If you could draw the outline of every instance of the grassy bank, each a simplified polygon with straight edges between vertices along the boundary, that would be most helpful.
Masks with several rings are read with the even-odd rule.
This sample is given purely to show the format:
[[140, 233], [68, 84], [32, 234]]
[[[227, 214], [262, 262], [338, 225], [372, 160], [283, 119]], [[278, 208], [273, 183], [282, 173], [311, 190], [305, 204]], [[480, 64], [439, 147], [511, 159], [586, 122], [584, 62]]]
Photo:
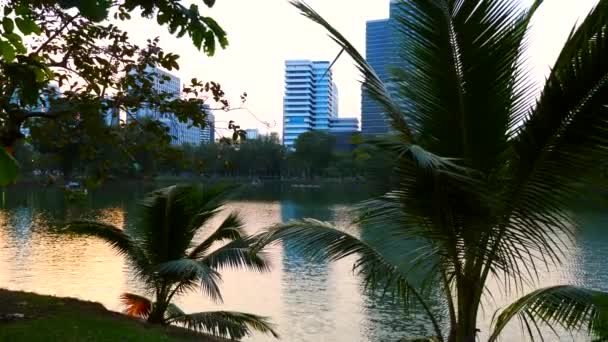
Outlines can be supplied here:
[[161, 327], [153, 326], [118, 313], [106, 310], [101, 304], [73, 299], [39, 295], [32, 293], [8, 291], [0, 289], [0, 341], [152, 341], [197, 341], [214, 342], [227, 341], [193, 333], [185, 329], [173, 327]]

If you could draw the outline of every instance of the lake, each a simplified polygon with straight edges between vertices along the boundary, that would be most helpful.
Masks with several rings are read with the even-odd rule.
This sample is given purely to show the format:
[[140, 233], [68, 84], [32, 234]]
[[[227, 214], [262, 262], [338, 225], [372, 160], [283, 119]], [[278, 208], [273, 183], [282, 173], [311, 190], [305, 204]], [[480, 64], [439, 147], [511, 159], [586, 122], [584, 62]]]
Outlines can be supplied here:
[[[112, 310], [121, 311], [119, 295], [126, 291], [143, 294], [140, 284], [129, 276], [129, 270], [122, 259], [101, 241], [91, 238], [75, 238], [54, 234], [51, 229], [65, 221], [83, 218], [96, 219], [122, 227], [134, 223], [138, 202], [154, 185], [113, 183], [95, 191], [82, 203], [68, 203], [60, 190], [21, 186], [9, 188], [2, 192], [0, 211], [0, 287], [16, 290], [34, 291], [43, 294], [74, 297], [99, 302]], [[352, 259], [334, 263], [311, 263], [288, 245], [279, 244], [271, 247], [272, 271], [264, 274], [233, 270], [222, 272], [223, 304], [213, 303], [197, 292], [178, 298], [178, 305], [187, 312], [193, 312], [222, 309], [249, 312], [271, 317], [277, 325], [282, 341], [329, 341], [342, 342], [365, 341], [397, 341], [402, 338], [423, 335], [426, 325], [420, 314], [405, 315], [400, 307], [389, 299], [370, 295], [361, 288], [359, 279], [352, 272]], [[350, 210], [355, 203], [368, 197], [366, 190], [359, 185], [326, 187], [319, 189], [295, 189], [285, 185], [275, 184], [242, 190], [226, 207], [225, 211], [215, 221], [220, 220], [231, 211], [238, 211], [246, 221], [248, 233], [253, 233], [272, 224], [296, 218], [310, 217], [334, 222], [355, 235], [359, 234], [359, 228], [350, 225]], [[585, 226], [568, 250], [564, 264], [541, 274], [539, 286], [558, 284], [572, 284], [608, 291], [608, 269], [604, 265], [608, 255], [608, 236], [605, 232], [608, 215], [596, 208], [583, 206], [579, 216]], [[488, 321], [495, 309], [511, 299], [498, 297], [488, 307], [480, 326], [482, 336], [487, 333]], [[523, 340], [517, 325], [508, 330], [506, 340]], [[246, 341], [270, 341], [269, 336], [255, 335]], [[581, 340], [566, 336], [549, 340], [562, 341]]]

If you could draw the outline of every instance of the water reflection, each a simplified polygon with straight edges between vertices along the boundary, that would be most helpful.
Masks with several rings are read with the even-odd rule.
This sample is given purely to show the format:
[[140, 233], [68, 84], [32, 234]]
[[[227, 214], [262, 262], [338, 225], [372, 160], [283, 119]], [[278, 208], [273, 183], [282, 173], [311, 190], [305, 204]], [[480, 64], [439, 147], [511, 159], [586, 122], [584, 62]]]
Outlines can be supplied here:
[[[326, 262], [313, 263], [302, 256], [293, 243], [287, 242], [282, 244], [283, 252], [282, 264], [285, 271], [282, 278], [282, 291], [285, 305], [284, 314], [287, 324], [290, 328], [289, 335], [285, 336], [286, 340], [301, 341], [304, 336], [325, 336], [335, 331], [332, 313], [334, 306], [328, 293], [328, 266]], [[297, 219], [307, 217], [316, 217], [322, 220], [329, 220], [332, 212], [325, 206], [302, 206], [290, 200], [283, 200], [281, 204], [281, 221], [285, 222], [291, 219]]]
[[90, 300], [100, 301], [115, 309], [114, 300], [122, 290], [122, 260], [99, 241], [91, 239], [77, 239], [58, 236], [52, 233], [46, 213], [35, 208], [16, 207], [10, 210], [0, 209], [0, 235], [1, 241], [0, 270], [0, 279], [2, 287], [62, 296], [72, 296]]
[[[81, 218], [95, 219], [128, 229], [136, 223], [137, 201], [155, 185], [112, 185], [94, 192], [86, 201], [77, 204], [64, 202], [62, 193], [56, 189], [11, 189], [6, 191], [0, 212], [0, 287], [64, 296], [71, 296], [100, 302], [110, 309], [119, 310], [119, 295], [125, 291], [140, 293], [141, 285], [130, 276], [123, 260], [101, 241], [88, 238], [74, 238], [53, 234], [53, 228], [67, 220]], [[287, 243], [274, 246], [268, 251], [273, 264], [272, 272], [266, 274], [229, 270], [222, 271], [224, 303], [214, 303], [198, 292], [179, 298], [178, 303], [185, 311], [192, 312], [211, 310], [238, 310], [268, 316], [277, 324], [283, 341], [395, 341], [405, 336], [419, 336], [428, 331], [425, 319], [419, 314], [404, 316], [400, 305], [363, 291], [357, 278], [352, 271], [352, 259], [336, 263], [310, 262]], [[210, 226], [214, 227], [232, 210], [238, 210], [245, 220], [249, 234], [275, 223], [296, 218], [311, 217], [332, 222], [371, 243], [383, 232], [367, 230], [363, 227], [349, 226], [352, 204], [361, 199], [361, 194], [334, 190], [296, 190], [277, 185], [267, 189], [258, 188], [251, 192], [243, 191]], [[578, 234], [575, 242], [567, 251], [566, 263], [562, 267], [542, 273], [538, 286], [566, 283], [607, 290], [608, 276], [604, 261], [608, 255], [608, 240], [604, 231], [608, 216], [595, 209], [580, 215], [586, 229]], [[486, 315], [480, 326], [484, 331], [495, 308], [509, 302], [513, 298], [500, 298], [486, 306]], [[415, 250], [416, 243], [392, 246], [395, 256], [402, 255], [403, 250]], [[509, 332], [509, 340], [522, 340], [516, 324]], [[254, 336], [250, 341], [269, 341], [267, 336]], [[498, 291], [503, 287], [499, 282], [488, 285]]]

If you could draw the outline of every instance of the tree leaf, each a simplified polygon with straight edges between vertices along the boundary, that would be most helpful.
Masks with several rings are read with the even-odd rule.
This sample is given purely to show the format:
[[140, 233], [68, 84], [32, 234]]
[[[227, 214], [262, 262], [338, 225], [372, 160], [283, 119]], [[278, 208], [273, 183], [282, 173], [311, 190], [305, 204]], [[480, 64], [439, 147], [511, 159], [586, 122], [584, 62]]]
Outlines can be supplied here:
[[2, 21], [3, 31], [4, 29], [5, 33], [12, 33], [14, 29], [14, 23], [11, 18], [5, 17], [4, 17]]
[[0, 186], [5, 186], [14, 183], [19, 173], [19, 167], [17, 162], [4, 148], [0, 148]]
[[198, 50], [202, 49], [201, 48], [204, 36], [203, 37], [203, 32], [201, 29], [197, 28], [193, 28], [192, 30], [191, 28], [191, 36], [193, 43]]
[[11, 62], [14, 60], [15, 56], [15, 50], [13, 46], [6, 41], [2, 40], [0, 40], [0, 53], [5, 61], [7, 62]]
[[42, 32], [40, 28], [32, 19], [28, 18], [15, 18], [15, 22], [20, 31], [25, 35], [28, 35], [34, 33], [38, 35]]
[[13, 32], [11, 33], [5, 33], [4, 35], [11, 43], [19, 54], [24, 54], [28, 51], [27, 50], [23, 44], [21, 36]]
[[98, 0], [96, 1], [81, 1], [79, 6], [80, 13], [92, 21], [99, 22], [107, 18], [109, 9], [111, 5], [111, 1], [107, 0]]

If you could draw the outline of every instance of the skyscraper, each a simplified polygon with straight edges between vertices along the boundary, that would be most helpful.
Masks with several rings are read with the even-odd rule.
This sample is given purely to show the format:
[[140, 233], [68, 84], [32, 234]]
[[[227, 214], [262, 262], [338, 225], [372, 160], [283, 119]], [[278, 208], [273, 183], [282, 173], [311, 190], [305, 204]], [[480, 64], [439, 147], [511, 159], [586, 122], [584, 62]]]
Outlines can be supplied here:
[[[146, 106], [141, 106], [134, 115], [138, 118], [143, 118], [145, 117], [160, 121], [168, 127], [171, 138], [171, 144], [176, 145], [189, 144], [198, 146], [201, 142], [202, 133], [200, 128], [193, 126], [191, 121], [185, 122], [181, 122], [171, 113], [161, 113], [157, 108], [153, 108]], [[169, 94], [176, 99], [181, 95], [181, 81], [179, 77], [158, 68], [149, 67], [146, 71], [153, 77], [153, 88], [156, 92]]]
[[[401, 14], [399, 10], [399, 6], [396, 1], [392, 0], [390, 6], [390, 17], [387, 19], [368, 21], [366, 27], [366, 60], [371, 66], [380, 78], [386, 84], [388, 89], [394, 88], [391, 84], [390, 68], [394, 67], [404, 67], [403, 62], [399, 55], [399, 45], [403, 35], [399, 30], [397, 26], [397, 19]], [[362, 93], [362, 128], [362, 133], [368, 135], [384, 134], [389, 132], [389, 124], [380, 106], [364, 91]]]
[[332, 119], [331, 124], [330, 132], [359, 132], [359, 120], [354, 117], [349, 117], [339, 118], [337, 117]]
[[[153, 90], [158, 93], [165, 93], [174, 98], [178, 98], [181, 93], [181, 82], [180, 78], [170, 73], [155, 67], [147, 67], [145, 73], [151, 76], [153, 84]], [[137, 109], [135, 114], [136, 118], [149, 118], [157, 120], [168, 119], [168, 113], [161, 113], [158, 108], [153, 108], [145, 105]]]
[[331, 119], [337, 116], [337, 103], [338, 99], [336, 87], [332, 80], [332, 73], [329, 69], [330, 63], [326, 61], [294, 60], [287, 60], [285, 64], [284, 124], [283, 133], [283, 143], [288, 148], [293, 148], [294, 142], [301, 133], [316, 130], [330, 130]]
[[207, 116], [206, 125], [201, 131], [201, 142], [202, 144], [206, 144], [213, 143], [215, 140], [215, 117], [213, 113], [211, 111], [209, 106], [205, 104], [205, 108], [207, 111]]

